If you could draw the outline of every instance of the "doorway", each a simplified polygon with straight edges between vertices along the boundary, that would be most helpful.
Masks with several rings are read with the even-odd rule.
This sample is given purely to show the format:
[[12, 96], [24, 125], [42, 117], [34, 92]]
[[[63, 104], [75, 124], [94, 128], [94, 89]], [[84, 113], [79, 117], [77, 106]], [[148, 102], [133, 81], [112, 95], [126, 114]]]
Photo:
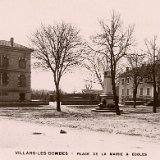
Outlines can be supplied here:
[[20, 93], [19, 96], [19, 100], [21, 101], [25, 101], [25, 93]]

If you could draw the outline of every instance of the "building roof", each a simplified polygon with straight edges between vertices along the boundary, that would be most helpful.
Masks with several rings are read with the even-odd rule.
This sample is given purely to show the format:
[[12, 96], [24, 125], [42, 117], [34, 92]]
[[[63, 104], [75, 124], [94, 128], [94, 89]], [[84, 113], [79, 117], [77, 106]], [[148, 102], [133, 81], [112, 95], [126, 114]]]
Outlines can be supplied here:
[[13, 47], [15, 49], [21, 49], [33, 51], [33, 49], [27, 47], [20, 44], [14, 42], [14, 40], [13, 38], [11, 42], [11, 40], [9, 41], [4, 40], [0, 40], [0, 47], [5, 47], [3, 46], [8, 47]]
[[[133, 74], [138, 74], [140, 77], [140, 75], [144, 76], [148, 74], [149, 71], [148, 68], [149, 70], [148, 66], [149, 68], [149, 64], [145, 65], [141, 64], [143, 65], [141, 67], [133, 68], [135, 69], [127, 67], [126, 66], [126, 71], [120, 74], [119, 77], [123, 78], [128, 77], [132, 77]], [[144, 75], [141, 74], [142, 72], [143, 74]], [[148, 73], [147, 71], [148, 70]], [[147, 74], [144, 74], [145, 73]]]

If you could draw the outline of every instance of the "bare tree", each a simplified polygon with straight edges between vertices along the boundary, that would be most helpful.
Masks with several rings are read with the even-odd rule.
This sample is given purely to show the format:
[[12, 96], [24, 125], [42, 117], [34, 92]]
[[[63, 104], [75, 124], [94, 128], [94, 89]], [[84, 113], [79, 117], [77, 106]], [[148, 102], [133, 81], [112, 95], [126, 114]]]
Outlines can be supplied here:
[[136, 107], [137, 93], [137, 91], [138, 87], [144, 76], [143, 74], [144, 72], [143, 73], [144, 69], [143, 64], [145, 56], [145, 54], [138, 54], [136, 51], [135, 53], [127, 55], [127, 59], [129, 63], [130, 69], [127, 74], [128, 76], [132, 78], [133, 82], [133, 94], [134, 108]]
[[35, 49], [34, 57], [38, 60], [35, 62], [35, 66], [38, 67], [48, 70], [52, 71], [53, 75], [54, 82], [56, 90], [57, 111], [61, 111], [60, 102], [60, 89], [59, 87], [60, 81], [63, 75], [70, 70], [73, 66], [78, 65], [81, 61], [81, 54], [83, 51], [81, 37], [79, 36], [79, 32], [76, 28], [69, 24], [62, 22], [51, 26], [51, 25], [46, 26], [42, 25], [40, 29], [36, 30], [36, 32], [32, 35], [30, 39], [32, 44]]
[[108, 65], [108, 63], [105, 56], [100, 55], [93, 52], [89, 52], [89, 55], [88, 52], [86, 57], [85, 55], [85, 59], [83, 63], [83, 67], [84, 67], [88, 70], [90, 74], [93, 79], [94, 84], [95, 82], [99, 82], [97, 83], [100, 84], [103, 90], [104, 84], [103, 86], [103, 82], [104, 72], [109, 68]]
[[120, 112], [118, 102], [118, 97], [116, 91], [116, 71], [118, 62], [126, 55], [128, 50], [133, 44], [133, 36], [134, 26], [130, 26], [124, 31], [123, 32], [121, 19], [119, 14], [115, 14], [115, 12], [113, 12], [111, 16], [111, 20], [108, 23], [104, 21], [103, 20], [99, 22], [101, 29], [101, 33], [100, 33], [93, 37], [92, 41], [95, 46], [99, 48], [97, 49], [92, 49], [94, 50], [98, 53], [104, 55], [108, 61], [110, 66], [111, 73], [112, 79], [112, 85], [115, 107], [117, 115], [120, 115]]
[[87, 90], [91, 90], [93, 87], [92, 81], [86, 80], [85, 85], [85, 89]]
[[157, 92], [157, 80], [156, 82], [157, 71], [156, 67], [158, 62], [157, 57], [160, 52], [160, 48], [157, 45], [157, 36], [154, 36], [152, 40], [150, 40], [146, 39], [145, 41], [146, 49], [146, 53], [147, 53], [149, 57], [149, 61], [150, 71], [152, 72], [150, 72], [152, 76], [153, 86], [154, 93], [153, 94], [153, 112], [156, 113], [156, 109], [158, 104], [157, 103], [158, 99]]

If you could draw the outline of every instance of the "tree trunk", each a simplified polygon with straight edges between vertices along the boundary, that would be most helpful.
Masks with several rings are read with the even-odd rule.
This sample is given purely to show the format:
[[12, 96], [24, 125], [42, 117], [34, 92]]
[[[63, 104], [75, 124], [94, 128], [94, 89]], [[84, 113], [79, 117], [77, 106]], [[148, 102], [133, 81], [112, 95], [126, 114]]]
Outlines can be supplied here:
[[57, 106], [56, 107], [57, 111], [61, 112], [60, 99], [60, 93], [59, 86], [60, 85], [56, 84], [56, 104]]
[[137, 95], [137, 91], [138, 85], [137, 84], [133, 84], [136, 86], [134, 86], [135, 88], [133, 90], [133, 100], [134, 102], [133, 107], [136, 108]]
[[120, 115], [120, 112], [118, 102], [119, 101], [118, 98], [116, 91], [116, 87], [115, 78], [115, 73], [112, 69], [111, 73], [112, 79], [112, 87], [114, 100], [115, 104], [116, 114], [119, 115]]
[[[156, 113], [157, 103], [157, 99], [156, 86], [156, 79], [155, 66], [155, 62], [154, 60], [153, 69], [153, 87], [154, 91], [153, 100], [153, 113]], [[155, 58], [154, 57], [154, 59], [155, 59]]]
[[156, 82], [154, 80], [153, 84], [154, 82], [153, 86], [154, 84], [154, 91], [153, 104], [153, 113], [156, 113], [157, 103], [157, 97], [156, 86]]

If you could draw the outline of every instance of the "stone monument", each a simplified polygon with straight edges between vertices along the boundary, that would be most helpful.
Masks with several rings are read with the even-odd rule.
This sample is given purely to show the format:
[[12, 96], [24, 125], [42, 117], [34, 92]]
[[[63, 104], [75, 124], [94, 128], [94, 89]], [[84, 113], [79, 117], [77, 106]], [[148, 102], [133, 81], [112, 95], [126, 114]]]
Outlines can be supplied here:
[[112, 83], [112, 80], [110, 71], [105, 71], [104, 74], [104, 80], [103, 85], [104, 83], [104, 88], [102, 94], [100, 96], [100, 104], [94, 109], [92, 109], [92, 111], [105, 112], [111, 112], [111, 111], [115, 112], [115, 107], [113, 99]]

